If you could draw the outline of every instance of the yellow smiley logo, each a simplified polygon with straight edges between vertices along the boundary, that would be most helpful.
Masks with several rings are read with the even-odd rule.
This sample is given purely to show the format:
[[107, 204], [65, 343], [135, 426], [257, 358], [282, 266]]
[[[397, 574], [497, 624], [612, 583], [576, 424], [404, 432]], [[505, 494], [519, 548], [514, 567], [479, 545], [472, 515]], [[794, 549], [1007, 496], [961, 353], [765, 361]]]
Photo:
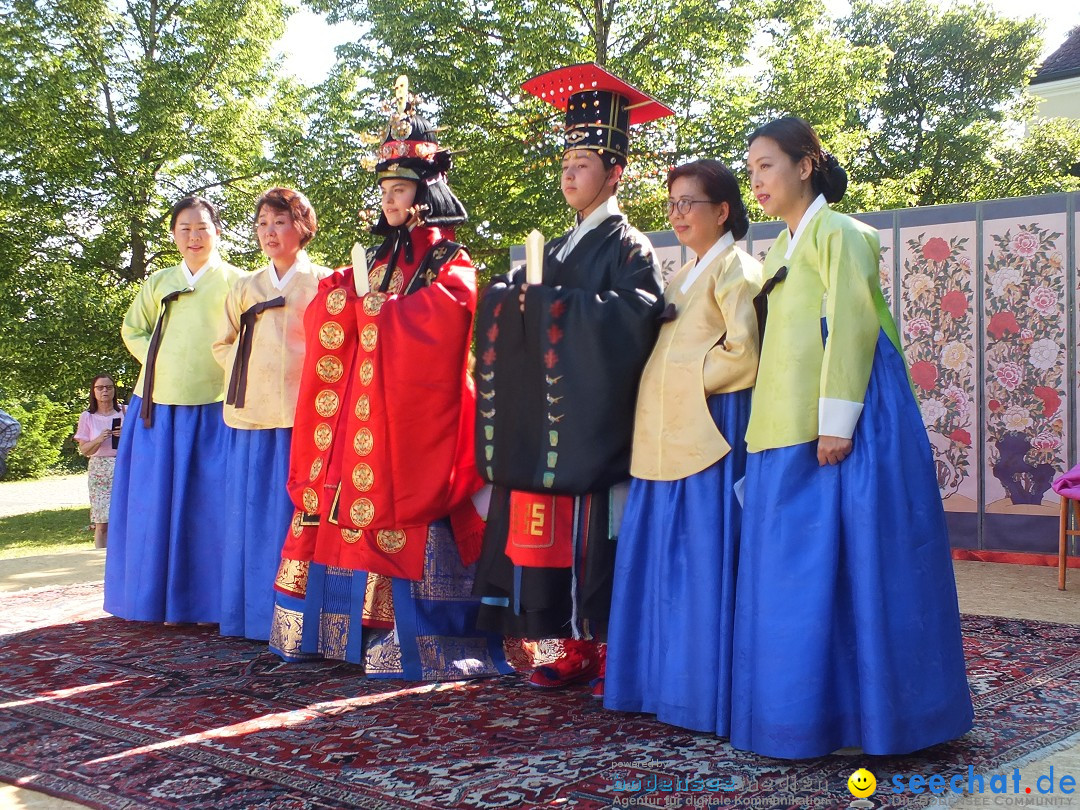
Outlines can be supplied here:
[[863, 798], [873, 795], [876, 790], [877, 783], [875, 776], [871, 772], [864, 768], [860, 768], [849, 776], [848, 785], [849, 790], [854, 797]]

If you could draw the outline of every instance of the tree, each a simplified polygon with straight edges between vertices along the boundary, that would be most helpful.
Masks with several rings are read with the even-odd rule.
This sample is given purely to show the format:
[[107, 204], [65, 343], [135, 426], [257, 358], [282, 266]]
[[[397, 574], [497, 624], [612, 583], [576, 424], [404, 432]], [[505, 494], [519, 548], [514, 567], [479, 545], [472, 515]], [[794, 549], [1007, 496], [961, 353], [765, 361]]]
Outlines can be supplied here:
[[21, 431], [16, 445], [7, 456], [4, 478], [15, 479], [39, 477], [57, 465], [61, 458], [61, 448], [66, 440], [73, 432], [71, 415], [66, 408], [51, 401], [41, 395], [36, 395], [23, 402], [11, 404], [9, 414], [20, 422]]
[[[450, 182], [470, 211], [470, 222], [458, 229], [458, 238], [468, 244], [475, 259], [489, 271], [506, 269], [508, 248], [537, 226], [550, 238], [570, 226], [571, 217], [557, 190], [561, 114], [521, 92], [520, 84], [532, 75], [566, 64], [596, 60], [676, 109], [676, 120], [635, 129], [631, 165], [620, 197], [637, 225], [646, 228], [664, 226], [662, 178], [667, 167], [704, 148], [708, 154], [733, 152], [746, 133], [724, 111], [735, 104], [724, 90], [734, 69], [741, 65], [762, 6], [755, 0], [660, 0], [645, 7], [622, 0], [564, 0], [552, 3], [493, 0], [487, 3], [422, 0], [404, 5], [386, 0], [357, 0], [345, 3], [316, 0], [310, 5], [333, 21], [350, 20], [366, 25], [369, 37], [340, 49], [336, 73], [316, 90], [316, 102], [307, 104], [301, 129], [278, 133], [275, 157], [282, 172], [287, 167], [303, 186], [319, 196], [318, 208], [325, 230], [318, 243], [341, 251], [361, 233], [354, 218], [357, 203], [374, 205], [372, 174], [358, 169], [362, 155], [373, 153], [374, 144], [361, 142], [362, 133], [383, 133], [387, 114], [379, 108], [397, 74], [407, 73], [423, 110], [445, 128], [440, 140], [460, 153]], [[319, 142], [317, 154], [301, 145]]]
[[[122, 5], [104, 0], [0, 0], [0, 210], [5, 216], [5, 237], [0, 243], [0, 395], [9, 400], [40, 393], [64, 404], [82, 399], [89, 379], [101, 370], [116, 374], [119, 383], [132, 385], [136, 369], [119, 340], [119, 322], [136, 286], [152, 268], [177, 260], [168, 236], [166, 218], [171, 202], [189, 193], [203, 193], [231, 206], [237, 197], [230, 189], [266, 170], [263, 139], [272, 92], [270, 47], [281, 34], [287, 12], [282, 0], [129, 0]], [[248, 228], [231, 239], [246, 248]]]
[[[868, 140], [868, 131], [864, 122], [874, 115], [876, 101], [886, 88], [886, 73], [892, 54], [884, 44], [853, 44], [837, 30], [818, 3], [792, 4], [777, 11], [777, 16], [765, 31], [767, 38], [761, 47], [762, 69], [755, 86], [759, 89], [748, 112], [754, 127], [784, 115], [797, 115], [811, 122], [827, 147], [846, 166], [851, 166]], [[838, 206], [845, 210], [867, 210], [865, 184], [852, 176], [848, 194]]]
[[1073, 119], [1031, 119], [1024, 137], [1007, 139], [994, 145], [988, 152], [985, 162], [986, 173], [973, 184], [972, 193], [974, 199], [988, 199], [1041, 194], [1080, 189], [1080, 179], [1072, 173], [1080, 160], [1080, 121]]
[[266, 131], [272, 157], [271, 173], [266, 182], [286, 185], [302, 190], [310, 199], [318, 217], [318, 232], [306, 249], [315, 260], [332, 267], [349, 263], [350, 249], [354, 242], [374, 239], [359, 222], [359, 213], [373, 210], [377, 204], [373, 174], [361, 164], [374, 150], [374, 144], [361, 142], [361, 136], [386, 124], [386, 117], [378, 113], [373, 87], [364, 70], [339, 62], [325, 81], [313, 89], [284, 83], [280, 85], [276, 103], [283, 113], [274, 117]]
[[[863, 208], [936, 204], [1075, 187], [1044, 147], [1050, 143], [1070, 148], [1064, 160], [1072, 162], [1078, 159], [1072, 125], [1039, 126], [1025, 142], [1016, 134], [1035, 110], [1025, 89], [1041, 50], [1041, 24], [1034, 18], [1015, 20], [999, 14], [983, 2], [944, 5], [922, 0], [853, 1], [851, 14], [837, 28], [854, 47], [869, 48], [882, 43], [891, 51], [882, 86], [869, 104], [860, 105], [857, 116], [866, 140], [853, 158], [852, 173], [861, 182]], [[1006, 163], [1001, 157], [1023, 158]]]

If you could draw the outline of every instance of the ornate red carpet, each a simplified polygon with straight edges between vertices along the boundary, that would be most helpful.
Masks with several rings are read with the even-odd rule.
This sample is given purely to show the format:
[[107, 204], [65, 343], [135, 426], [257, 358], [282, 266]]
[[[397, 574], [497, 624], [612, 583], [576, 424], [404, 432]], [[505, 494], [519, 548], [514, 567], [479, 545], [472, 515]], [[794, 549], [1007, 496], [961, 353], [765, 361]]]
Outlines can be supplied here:
[[353, 667], [339, 664], [284, 665], [257, 643], [222, 639], [210, 628], [169, 628], [100, 617], [100, 586], [73, 586], [0, 596], [0, 778], [99, 808], [290, 808], [596, 808], [617, 806], [769, 808], [848, 807], [847, 776], [862, 764], [876, 774], [879, 786], [874, 807], [894, 807], [884, 789], [894, 774], [986, 774], [1061, 746], [1080, 731], [1080, 627], [981, 617], [964, 617], [965, 644], [978, 724], [964, 739], [905, 758], [831, 757], [812, 761], [778, 762], [735, 751], [720, 739], [659, 724], [645, 716], [608, 713], [583, 689], [556, 694], [527, 689], [520, 676], [453, 685], [414, 685], [357, 678]]

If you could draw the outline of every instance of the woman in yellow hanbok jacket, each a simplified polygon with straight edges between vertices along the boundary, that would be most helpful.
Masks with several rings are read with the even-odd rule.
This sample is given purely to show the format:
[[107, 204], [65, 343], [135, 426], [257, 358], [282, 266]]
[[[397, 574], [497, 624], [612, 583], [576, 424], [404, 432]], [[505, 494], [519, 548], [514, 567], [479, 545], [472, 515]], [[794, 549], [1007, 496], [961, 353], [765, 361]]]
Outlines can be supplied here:
[[221, 494], [224, 488], [227, 448], [222, 401], [225, 397], [224, 375], [211, 350], [230, 286], [245, 274], [223, 261], [217, 249], [222, 226], [216, 207], [201, 197], [185, 197], [173, 206], [169, 227], [182, 259], [179, 265], [157, 270], [144, 280], [125, 316], [121, 334], [128, 349], [142, 365], [119, 443], [110, 513], [110, 536], [105, 569], [104, 610], [127, 620], [216, 623], [220, 620], [221, 539], [224, 523]]
[[676, 168], [668, 175], [668, 217], [678, 239], [696, 255], [673, 278], [664, 292], [667, 307], [658, 339], [641, 379], [635, 416], [630, 488], [616, 558], [604, 703], [608, 709], [655, 713], [661, 721], [696, 730], [728, 735], [735, 580], [741, 517], [734, 484], [745, 475], [746, 453], [744, 438], [758, 362], [758, 324], [753, 301], [761, 286], [761, 264], [735, 245], [749, 227], [736, 176], [718, 160], [700, 160]]
[[748, 160], [752, 191], [766, 213], [787, 223], [768, 253], [763, 273], [768, 315], [747, 435], [748, 457], [736, 600], [730, 741], [736, 747], [775, 757], [798, 758], [823, 756], [839, 748], [860, 747], [868, 754], [903, 754], [963, 735], [972, 725], [972, 708], [966, 678], [946, 525], [929, 443], [909, 381], [896, 328], [879, 286], [879, 242], [876, 230], [828, 208], [846, 191], [846, 173], [822, 147], [814, 130], [800, 118], [783, 118], [760, 127], [751, 137]]

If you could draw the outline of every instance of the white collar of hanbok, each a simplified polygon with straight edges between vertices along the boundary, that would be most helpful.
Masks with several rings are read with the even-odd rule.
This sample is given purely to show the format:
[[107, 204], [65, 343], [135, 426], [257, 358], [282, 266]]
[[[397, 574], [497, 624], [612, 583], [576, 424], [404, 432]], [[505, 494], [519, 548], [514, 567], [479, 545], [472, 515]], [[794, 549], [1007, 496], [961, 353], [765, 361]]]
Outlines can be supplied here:
[[729, 248], [733, 246], [735, 241], [732, 233], [728, 231], [723, 234], [703, 256], [699, 258], [696, 264], [689, 272], [680, 287], [680, 292], [685, 294], [694, 283], [707, 268]]
[[592, 212], [578, 223], [570, 233], [558, 256], [560, 260], [565, 258], [588, 233], [597, 227], [607, 218], [621, 214], [616, 196], [612, 196], [607, 199]]
[[215, 250], [210, 253], [206, 263], [196, 273], [192, 273], [185, 260], [182, 260], [180, 266], [190, 287], [194, 288], [199, 279], [205, 275], [207, 271], [216, 267], [221, 263], [221, 259], [220, 254]]
[[300, 250], [294, 262], [285, 274], [279, 279], [274, 265], [272, 261], [267, 265], [267, 272], [272, 285], [279, 291], [284, 290], [293, 277], [299, 273], [308, 272], [310, 267], [310, 260], [305, 250]]
[[785, 260], [790, 258], [793, 253], [798, 242], [809, 223], [817, 212], [826, 206], [826, 201], [823, 195], [819, 194], [813, 201], [804, 213], [793, 235], [791, 235], [785, 255]]

